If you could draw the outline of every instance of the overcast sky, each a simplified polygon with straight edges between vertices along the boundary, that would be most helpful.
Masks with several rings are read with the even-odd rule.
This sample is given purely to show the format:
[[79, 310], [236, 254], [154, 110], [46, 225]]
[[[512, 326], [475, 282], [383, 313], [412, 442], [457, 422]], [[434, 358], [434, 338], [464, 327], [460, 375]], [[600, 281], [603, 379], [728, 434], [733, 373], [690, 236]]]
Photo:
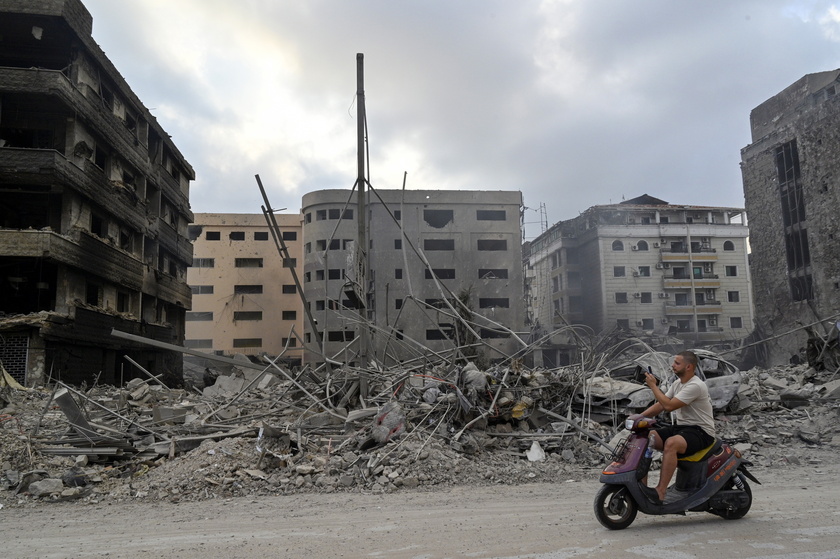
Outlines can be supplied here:
[[524, 196], [527, 240], [540, 233], [542, 203], [549, 225], [575, 216], [592, 205], [615, 203], [646, 193], [672, 203], [744, 207], [739, 151], [750, 142], [749, 111], [806, 74], [840, 68], [840, 2], [796, 0], [626, 0], [422, 0], [82, 0], [93, 16], [93, 37], [196, 170], [190, 201], [194, 212], [260, 213], [262, 200], [253, 175], [260, 174], [274, 208], [298, 212], [303, 194], [316, 189], [352, 188], [356, 178], [356, 53], [363, 53], [372, 187], [401, 188], [405, 172], [409, 189], [520, 190]]

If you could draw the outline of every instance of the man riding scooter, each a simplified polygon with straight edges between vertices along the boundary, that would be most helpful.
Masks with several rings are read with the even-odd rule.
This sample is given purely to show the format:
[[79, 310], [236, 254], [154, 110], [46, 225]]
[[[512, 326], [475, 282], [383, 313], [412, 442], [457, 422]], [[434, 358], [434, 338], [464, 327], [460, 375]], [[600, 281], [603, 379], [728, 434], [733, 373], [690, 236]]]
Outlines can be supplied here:
[[[649, 372], [645, 373], [645, 381], [657, 401], [641, 414], [646, 417], [654, 417], [663, 412], [675, 412], [676, 418], [675, 424], [653, 430], [651, 436], [655, 449], [663, 452], [659, 481], [656, 488], [646, 487], [649, 498], [656, 503], [664, 502], [666, 492], [677, 466], [678, 457], [693, 454], [711, 445], [715, 439], [715, 430], [712, 404], [706, 384], [695, 374], [698, 362], [696, 354], [690, 351], [683, 351], [675, 356], [671, 367], [680, 382], [674, 382], [665, 393], [658, 386], [656, 377]], [[646, 486], [646, 477], [642, 482]]]

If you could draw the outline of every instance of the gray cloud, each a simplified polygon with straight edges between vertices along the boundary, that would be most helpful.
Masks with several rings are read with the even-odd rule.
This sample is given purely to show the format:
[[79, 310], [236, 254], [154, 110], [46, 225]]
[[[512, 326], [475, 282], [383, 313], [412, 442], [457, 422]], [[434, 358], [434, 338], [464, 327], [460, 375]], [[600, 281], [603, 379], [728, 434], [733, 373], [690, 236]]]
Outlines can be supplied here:
[[[674, 202], [743, 206], [738, 151], [749, 142], [749, 110], [805, 74], [838, 67], [838, 45], [823, 18], [833, 4], [819, 1], [614, 2], [605, 0], [524, 2], [436, 0], [417, 2], [315, 0], [306, 2], [205, 0], [180, 2], [85, 0], [94, 17], [94, 36], [147, 106], [165, 108], [154, 112], [198, 172], [191, 202], [195, 211], [258, 212], [261, 201], [252, 176], [259, 172], [270, 191], [273, 206], [298, 210], [302, 194], [318, 188], [351, 188], [355, 179], [355, 53], [365, 53], [365, 78], [373, 183], [380, 188], [399, 188], [406, 170], [409, 188], [521, 189], [529, 209], [546, 204], [549, 223], [572, 217], [592, 205], [612, 202], [646, 193]], [[192, 47], [177, 46], [180, 32], [201, 39]], [[252, 107], [255, 95], [277, 101]], [[537, 211], [528, 210], [526, 221], [538, 221]], [[190, 67], [192, 48], [202, 62]], [[529, 238], [540, 231], [537, 224], [528, 226]], [[272, 129], [253, 129], [268, 119]]]

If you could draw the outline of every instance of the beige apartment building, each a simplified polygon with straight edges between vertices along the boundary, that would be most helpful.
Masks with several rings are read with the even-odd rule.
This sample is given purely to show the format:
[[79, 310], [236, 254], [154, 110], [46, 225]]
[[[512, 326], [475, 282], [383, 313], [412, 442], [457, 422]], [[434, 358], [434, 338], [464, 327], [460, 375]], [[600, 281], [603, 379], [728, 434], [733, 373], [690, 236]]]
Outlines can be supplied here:
[[564, 364], [568, 356], [566, 338], [549, 336], [552, 332], [568, 324], [585, 325], [600, 333], [616, 328], [641, 334], [673, 336], [695, 345], [735, 341], [746, 337], [753, 329], [753, 307], [747, 249], [748, 230], [743, 209], [703, 206], [676, 205], [645, 195], [622, 203], [591, 207], [576, 218], [557, 223], [525, 247], [528, 318], [533, 340], [548, 336], [541, 351], [543, 363], [548, 366]]
[[194, 253], [193, 265], [188, 271], [187, 280], [192, 292], [192, 310], [186, 313], [186, 347], [229, 356], [233, 354], [283, 356], [282, 362], [293, 365], [301, 362], [302, 346], [298, 338], [303, 332], [302, 301], [292, 271], [302, 263], [302, 239], [301, 218], [300, 214], [275, 214], [282, 239], [288, 250], [289, 258], [283, 259], [263, 214], [228, 214], [198, 213], [190, 230]]

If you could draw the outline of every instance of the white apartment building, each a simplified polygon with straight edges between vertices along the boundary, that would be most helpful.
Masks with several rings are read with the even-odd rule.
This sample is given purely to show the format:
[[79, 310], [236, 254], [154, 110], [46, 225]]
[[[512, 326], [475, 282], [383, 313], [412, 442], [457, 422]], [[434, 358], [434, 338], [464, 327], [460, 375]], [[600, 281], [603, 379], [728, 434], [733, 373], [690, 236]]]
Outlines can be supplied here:
[[192, 292], [192, 310], [186, 313], [186, 347], [203, 350], [221, 355], [244, 354], [283, 355], [283, 361], [290, 364], [301, 363], [302, 347], [299, 338], [303, 332], [303, 304], [291, 271], [301, 264], [302, 244], [301, 216], [297, 214], [275, 214], [283, 241], [289, 252], [289, 259], [283, 259], [263, 215], [198, 213], [190, 230], [194, 253], [193, 265], [188, 269], [187, 280]]
[[[534, 340], [568, 324], [586, 325], [598, 333], [618, 327], [633, 332], [676, 336], [696, 345], [737, 340], [747, 337], [753, 327], [753, 308], [747, 250], [748, 230], [743, 209], [700, 206], [676, 205], [646, 195], [618, 204], [593, 206], [575, 218], [557, 223], [526, 246], [526, 293], [529, 326]], [[548, 337], [542, 352], [543, 362], [548, 365], [564, 364], [565, 339]]]

